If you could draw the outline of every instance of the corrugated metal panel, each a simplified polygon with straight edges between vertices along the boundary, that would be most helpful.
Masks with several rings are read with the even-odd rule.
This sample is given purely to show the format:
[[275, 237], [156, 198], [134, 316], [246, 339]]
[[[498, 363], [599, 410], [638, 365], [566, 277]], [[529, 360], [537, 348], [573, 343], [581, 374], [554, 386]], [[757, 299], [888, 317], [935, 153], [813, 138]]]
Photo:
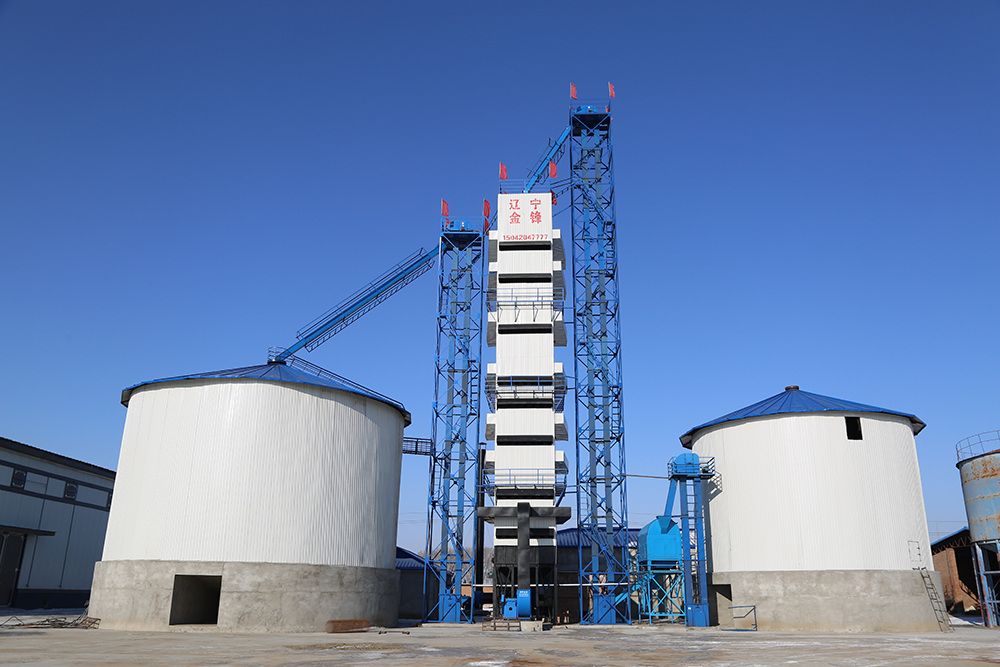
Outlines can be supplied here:
[[499, 436], [516, 435], [531, 436], [540, 435], [554, 437], [555, 427], [555, 412], [550, 408], [529, 409], [519, 408], [506, 408], [495, 414], [495, 433]]
[[764, 417], [710, 427], [697, 433], [692, 448], [701, 457], [715, 457], [718, 477], [708, 482], [709, 567], [713, 572], [754, 571], [865, 569], [907, 570], [918, 564], [933, 569], [914, 439], [910, 421], [906, 417], [870, 414], [861, 416], [863, 440], [847, 440], [844, 415], [805, 414]]
[[552, 253], [550, 249], [543, 250], [533, 250], [501, 251], [496, 266], [490, 270], [497, 270], [501, 275], [538, 274], [549, 274], [553, 272], [553, 264]]
[[25, 587], [39, 589], [55, 589], [60, 587], [65, 559], [73, 520], [74, 505], [50, 501], [45, 501], [43, 506], [39, 529], [56, 532], [53, 536], [34, 536], [35, 548], [31, 559], [22, 561], [22, 569], [29, 571]]
[[6, 490], [0, 489], [0, 524], [5, 525], [39, 529], [44, 501], [42, 499]]
[[399, 411], [380, 401], [330, 388], [237, 380], [187, 380], [144, 387], [133, 392], [127, 416], [115, 492], [103, 560], [147, 559], [325, 564], [389, 568], [394, 566], [403, 419]]
[[94, 564], [101, 559], [109, 516], [108, 512], [94, 509], [77, 506], [74, 511], [73, 521], [69, 537], [68, 557], [61, 572], [61, 587], [65, 589], [77, 590], [90, 589], [93, 580]]
[[507, 334], [498, 337], [496, 346], [497, 354], [496, 368], [498, 373], [504, 376], [552, 376], [554, 372], [553, 339], [551, 335], [539, 334]]
[[509, 469], [510, 474], [530, 475], [538, 471], [538, 474], [553, 476], [550, 484], [555, 485], [554, 475], [555, 465], [555, 445], [499, 445], [496, 447], [495, 464], [497, 469], [498, 483], [508, 483], [504, 477]]

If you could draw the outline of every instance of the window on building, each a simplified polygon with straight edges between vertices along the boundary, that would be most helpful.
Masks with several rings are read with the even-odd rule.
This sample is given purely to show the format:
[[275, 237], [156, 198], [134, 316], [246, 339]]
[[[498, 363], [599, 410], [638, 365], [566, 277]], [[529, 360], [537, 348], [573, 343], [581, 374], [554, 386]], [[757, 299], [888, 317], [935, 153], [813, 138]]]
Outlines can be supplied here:
[[17, 488], [24, 488], [26, 479], [26, 471], [22, 470], [14, 470], [11, 482], [11, 486]]
[[854, 416], [845, 417], [847, 437], [850, 440], [863, 440], [860, 417]]

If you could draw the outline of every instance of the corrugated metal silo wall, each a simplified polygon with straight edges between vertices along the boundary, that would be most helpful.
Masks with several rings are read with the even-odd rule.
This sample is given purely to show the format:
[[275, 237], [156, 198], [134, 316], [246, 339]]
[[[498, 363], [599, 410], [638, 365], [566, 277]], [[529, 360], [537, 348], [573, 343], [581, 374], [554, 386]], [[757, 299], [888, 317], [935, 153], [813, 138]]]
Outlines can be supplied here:
[[692, 445], [697, 455], [715, 457], [718, 478], [708, 484], [709, 568], [714, 572], [817, 570], [907, 570], [919, 565], [933, 569], [915, 445], [910, 424], [905, 418], [872, 414], [861, 414], [863, 440], [847, 440], [844, 414], [807, 414], [774, 416], [720, 425], [701, 432]]
[[400, 412], [378, 401], [328, 388], [244, 380], [190, 380], [150, 386], [135, 392], [130, 400], [103, 560], [139, 559], [322, 564], [394, 568], [403, 421]]

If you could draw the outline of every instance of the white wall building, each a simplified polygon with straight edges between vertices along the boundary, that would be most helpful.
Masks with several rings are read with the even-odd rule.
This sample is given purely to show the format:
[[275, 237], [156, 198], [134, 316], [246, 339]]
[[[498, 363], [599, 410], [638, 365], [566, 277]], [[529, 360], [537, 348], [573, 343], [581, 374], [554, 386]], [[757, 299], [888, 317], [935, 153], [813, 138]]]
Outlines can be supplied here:
[[[933, 569], [914, 437], [925, 425], [913, 415], [803, 392], [796, 385], [775, 396], [690, 430], [680, 441], [701, 457], [714, 457], [717, 476], [706, 483], [708, 560], [713, 611], [723, 624], [731, 623], [730, 605], [755, 605], [761, 629], [881, 631], [938, 630], [938, 624], [920, 568]], [[940, 578], [931, 574], [940, 592]]]
[[0, 607], [37, 608], [68, 608], [83, 607], [89, 598], [95, 562], [101, 558], [115, 478], [113, 471], [0, 437]]
[[91, 615], [102, 619], [102, 627], [124, 629], [165, 629], [170, 625], [197, 624], [216, 625], [221, 630], [274, 631], [322, 631], [327, 620], [366, 618], [381, 626], [396, 623], [399, 584], [395, 558], [402, 434], [410, 416], [401, 406], [365, 390], [274, 363], [267, 365], [145, 383], [125, 390], [122, 403], [128, 406], [119, 465], [119, 479], [102, 560], [95, 575]]

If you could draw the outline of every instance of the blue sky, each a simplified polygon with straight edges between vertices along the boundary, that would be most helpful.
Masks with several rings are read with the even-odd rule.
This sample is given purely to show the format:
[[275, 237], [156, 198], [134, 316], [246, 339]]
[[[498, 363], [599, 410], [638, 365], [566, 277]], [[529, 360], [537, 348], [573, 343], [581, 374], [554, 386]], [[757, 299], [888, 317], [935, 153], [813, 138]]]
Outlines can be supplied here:
[[[916, 439], [932, 535], [950, 532], [965, 522], [953, 445], [967, 435], [1000, 428], [996, 251], [1000, 232], [1000, 2], [437, 3], [61, 2], [0, 1], [0, 228], [2, 236], [0, 435], [114, 469], [126, 411], [119, 403], [120, 389], [143, 380], [263, 363], [269, 346], [291, 344], [296, 330], [414, 250], [437, 243], [439, 198], [448, 199], [453, 214], [476, 214], [483, 198], [495, 198], [498, 160], [518, 178], [566, 124], [570, 81], [584, 97], [604, 97], [608, 80], [616, 85], [614, 132], [624, 348], [626, 436], [629, 471], [660, 475], [686, 429], [799, 384], [804, 390], [916, 414], [929, 425]], [[435, 280], [426, 276], [305, 358], [404, 402], [414, 417], [410, 435], [429, 436], [433, 385]], [[400, 544], [422, 547], [426, 460], [405, 457]], [[644, 524], [663, 508], [665, 481], [630, 480], [631, 523]]]

